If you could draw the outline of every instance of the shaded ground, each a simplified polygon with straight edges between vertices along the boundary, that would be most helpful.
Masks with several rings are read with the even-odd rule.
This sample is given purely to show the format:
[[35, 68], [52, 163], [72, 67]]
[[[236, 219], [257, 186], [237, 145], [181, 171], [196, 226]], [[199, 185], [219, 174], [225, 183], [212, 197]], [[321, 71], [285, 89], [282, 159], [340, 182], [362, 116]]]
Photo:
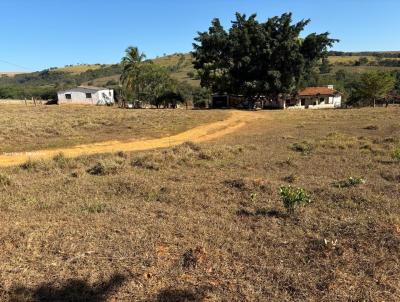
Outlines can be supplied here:
[[[59, 156], [51, 160], [0, 169], [0, 301], [42, 301], [46, 298], [56, 301], [208, 301], [400, 301], [400, 160], [394, 155], [400, 146], [399, 107], [357, 110], [261, 112], [265, 119], [256, 119], [237, 131], [206, 143], [189, 143], [161, 150], [101, 155], [71, 159]], [[294, 216], [287, 215], [278, 194], [281, 185], [301, 186], [311, 194], [312, 203], [296, 209]], [[352, 186], [338, 186], [350, 177], [363, 178], [366, 182]], [[85, 293], [81, 297], [73, 296], [77, 292]]]

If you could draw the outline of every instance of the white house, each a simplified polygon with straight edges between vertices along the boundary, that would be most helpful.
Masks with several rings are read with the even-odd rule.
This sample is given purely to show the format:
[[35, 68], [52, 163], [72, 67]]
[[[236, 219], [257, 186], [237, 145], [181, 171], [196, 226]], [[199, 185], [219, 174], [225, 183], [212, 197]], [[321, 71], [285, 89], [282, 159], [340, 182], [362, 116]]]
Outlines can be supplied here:
[[79, 104], [102, 105], [110, 105], [114, 104], [114, 90], [110, 89], [98, 87], [82, 86], [78, 86], [80, 87], [70, 89], [65, 91], [58, 92], [58, 104]]
[[342, 94], [338, 91], [334, 89], [333, 85], [329, 85], [325, 87], [308, 87], [298, 93], [298, 97], [294, 99], [286, 100], [284, 104], [284, 108], [291, 109], [321, 109], [336, 108], [340, 108], [342, 104]]

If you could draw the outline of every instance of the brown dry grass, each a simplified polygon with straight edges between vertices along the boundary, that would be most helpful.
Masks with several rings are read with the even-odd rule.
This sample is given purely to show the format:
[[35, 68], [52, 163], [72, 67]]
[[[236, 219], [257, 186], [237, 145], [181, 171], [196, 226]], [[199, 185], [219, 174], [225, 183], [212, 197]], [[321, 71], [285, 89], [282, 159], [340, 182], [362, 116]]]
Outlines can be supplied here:
[[29, 151], [47, 148], [53, 148], [113, 140], [119, 140], [153, 138], [157, 138], [176, 134], [199, 125], [215, 121], [223, 120], [229, 115], [222, 111], [165, 110], [123, 110], [118, 108], [83, 106], [48, 106], [0, 105], [1, 114], [0, 119], [0, 152], [12, 152]]
[[[239, 132], [206, 144], [189, 143], [169, 149], [129, 154], [125, 153], [68, 159], [60, 155], [51, 161], [31, 162], [23, 166], [0, 170], [4, 184], [0, 186], [0, 300], [23, 301], [400, 301], [400, 207], [400, 163], [392, 154], [400, 143], [399, 108], [358, 110], [263, 112], [266, 118], [256, 120]], [[312, 203], [297, 210], [295, 216], [287, 217], [278, 195], [278, 188], [288, 182], [293, 186], [305, 188], [312, 196]], [[367, 183], [347, 188], [339, 188], [333, 184], [350, 176], [364, 178]], [[308, 153], [292, 146], [296, 143], [309, 145]]]

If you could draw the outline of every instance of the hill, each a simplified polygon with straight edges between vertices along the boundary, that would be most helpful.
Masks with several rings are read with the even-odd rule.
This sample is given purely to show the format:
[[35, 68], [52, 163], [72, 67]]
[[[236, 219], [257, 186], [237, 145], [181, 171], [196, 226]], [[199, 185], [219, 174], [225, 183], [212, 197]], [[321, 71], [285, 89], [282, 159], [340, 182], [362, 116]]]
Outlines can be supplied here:
[[69, 73], [76, 74], [80, 74], [87, 71], [91, 70], [95, 70], [111, 66], [110, 64], [80, 64], [76, 65], [68, 65], [64, 67], [60, 68], [53, 68], [52, 70]]
[[[122, 67], [118, 64], [109, 65], [105, 64], [81, 64], [77, 65], [70, 65], [59, 68], [51, 68], [47, 70], [30, 73], [6, 73], [0, 79], [0, 99], [17, 99], [34, 96], [43, 99], [54, 98], [57, 90], [68, 88], [80, 85], [107, 86], [111, 88], [119, 86], [118, 85]], [[318, 80], [311, 84], [325, 84], [326, 81], [336, 85], [335, 78], [338, 71], [343, 71], [349, 75], [353, 75], [371, 70], [386, 70], [384, 71], [400, 70], [400, 52], [329, 52], [329, 72], [321, 75], [322, 81]], [[196, 73], [192, 65], [192, 56], [188, 53], [176, 53], [171, 55], [151, 59], [154, 63], [166, 68], [171, 77], [181, 82], [185, 82], [194, 87], [200, 86], [200, 81], [194, 78]]]

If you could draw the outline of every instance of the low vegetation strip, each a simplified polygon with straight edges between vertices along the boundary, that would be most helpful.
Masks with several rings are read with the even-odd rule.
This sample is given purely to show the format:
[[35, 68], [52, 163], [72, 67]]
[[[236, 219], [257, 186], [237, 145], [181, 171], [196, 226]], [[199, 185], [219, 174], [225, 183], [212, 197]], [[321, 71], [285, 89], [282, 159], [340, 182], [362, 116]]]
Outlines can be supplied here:
[[188, 141], [202, 142], [220, 137], [234, 132], [245, 125], [247, 121], [254, 119], [256, 112], [232, 111], [227, 119], [209, 124], [199, 126], [176, 135], [168, 136], [162, 138], [142, 140], [126, 141], [109, 141], [98, 143], [80, 145], [68, 148], [61, 148], [38, 150], [26, 152], [11, 152], [0, 155], [0, 167], [19, 165], [31, 160], [50, 159], [61, 153], [68, 157], [76, 157], [84, 155], [89, 155], [105, 153], [111, 153], [121, 151], [140, 151], [161, 148], [166, 148], [178, 145]]

